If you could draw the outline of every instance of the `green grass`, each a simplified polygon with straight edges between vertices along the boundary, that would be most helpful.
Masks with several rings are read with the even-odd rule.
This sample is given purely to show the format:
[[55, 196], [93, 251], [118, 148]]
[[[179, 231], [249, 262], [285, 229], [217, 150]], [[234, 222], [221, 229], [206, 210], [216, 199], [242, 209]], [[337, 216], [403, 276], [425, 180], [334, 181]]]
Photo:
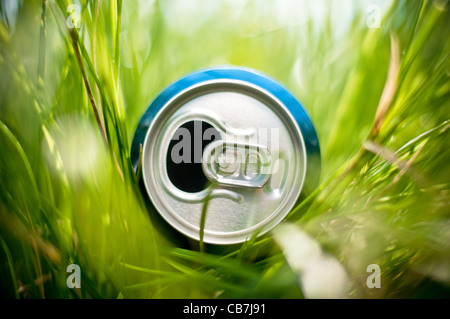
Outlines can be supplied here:
[[[80, 28], [69, 29], [66, 23], [72, 13], [67, 11], [70, 0], [20, 1], [16, 15], [10, 5], [16, 1], [0, 1], [0, 275], [0, 291], [4, 298], [278, 298], [327, 297], [334, 288], [343, 298], [421, 298], [450, 297], [450, 34], [448, 1], [379, 1], [384, 11], [379, 29], [367, 27], [369, 1], [352, 1], [349, 9], [343, 2], [311, 1], [302, 8], [309, 19], [292, 20], [278, 17], [272, 1], [214, 2], [153, 1], [82, 1]], [[287, 222], [268, 234], [238, 246], [223, 248], [190, 244], [162, 231], [150, 216], [156, 212], [146, 205], [130, 162], [129, 146], [139, 119], [153, 98], [165, 87], [182, 76], [200, 68], [227, 64], [258, 69], [281, 82], [304, 104], [318, 132], [322, 151], [322, 183], [315, 192], [291, 212]], [[66, 288], [66, 267], [73, 263], [81, 265], [81, 289]], [[369, 289], [366, 285], [369, 264], [381, 266], [381, 289]]]

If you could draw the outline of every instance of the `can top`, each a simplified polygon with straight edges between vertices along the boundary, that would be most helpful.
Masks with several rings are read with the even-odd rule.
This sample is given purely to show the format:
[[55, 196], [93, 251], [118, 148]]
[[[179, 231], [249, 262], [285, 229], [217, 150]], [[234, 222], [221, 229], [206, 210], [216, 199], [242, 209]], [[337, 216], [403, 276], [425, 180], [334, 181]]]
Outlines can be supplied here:
[[308, 193], [317, 185], [320, 172], [320, 153], [318, 139], [311, 121], [300, 103], [283, 87], [268, 77], [251, 70], [239, 68], [216, 68], [193, 73], [172, 84], [157, 97], [144, 114], [135, 133], [131, 151], [132, 162], [136, 170], [139, 159], [139, 149], [142, 144], [142, 175], [147, 193], [156, 209], [171, 226], [189, 237], [199, 240], [204, 200], [208, 196], [209, 200], [204, 222], [204, 242], [215, 244], [231, 244], [246, 241], [253, 233], [263, 234], [282, 221], [298, 200], [301, 193]]

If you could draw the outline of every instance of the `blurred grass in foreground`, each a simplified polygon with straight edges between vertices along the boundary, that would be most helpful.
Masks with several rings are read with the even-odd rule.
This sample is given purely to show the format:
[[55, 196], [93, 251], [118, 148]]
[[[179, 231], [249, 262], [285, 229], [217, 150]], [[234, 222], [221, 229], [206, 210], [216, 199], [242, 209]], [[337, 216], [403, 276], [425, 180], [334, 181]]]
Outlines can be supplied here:
[[[346, 297], [355, 298], [450, 297], [450, 119], [449, 1], [120, 1], [81, 1], [80, 20], [73, 20], [77, 13], [68, 9], [72, 1], [2, 1], [0, 8], [0, 150], [0, 291], [5, 298], [249, 298]], [[148, 217], [152, 212], [144, 203], [129, 161], [129, 146], [139, 118], [153, 98], [167, 85], [195, 69], [218, 65], [237, 65], [254, 68], [280, 81], [300, 99], [311, 116], [319, 135], [322, 151], [322, 184], [311, 198], [293, 210], [287, 222], [269, 234], [217, 255], [176, 247], [174, 239], [163, 237]], [[66, 288], [66, 267], [73, 263], [81, 265], [81, 289]], [[381, 289], [369, 289], [366, 285], [370, 263], [381, 267]], [[368, 28], [369, 4], [379, 4], [383, 14], [379, 28]]]

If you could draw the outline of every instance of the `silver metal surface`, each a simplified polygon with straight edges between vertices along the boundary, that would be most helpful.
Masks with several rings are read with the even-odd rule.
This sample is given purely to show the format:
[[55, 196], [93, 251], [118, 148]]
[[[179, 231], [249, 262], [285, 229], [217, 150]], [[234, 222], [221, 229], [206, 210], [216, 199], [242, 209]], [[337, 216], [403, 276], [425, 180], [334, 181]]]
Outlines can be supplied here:
[[[307, 160], [304, 141], [300, 129], [288, 110], [271, 94], [254, 85], [239, 80], [211, 80], [188, 88], [172, 98], [159, 112], [150, 125], [143, 145], [142, 168], [144, 183], [149, 196], [156, 209], [169, 224], [182, 233], [199, 241], [200, 223], [203, 201], [210, 192], [210, 198], [205, 223], [204, 242], [215, 244], [231, 244], [245, 241], [256, 232], [263, 234], [282, 221], [296, 202], [301, 192], [305, 177]], [[203, 121], [214, 127], [221, 134], [221, 139], [210, 144], [204, 149], [202, 164], [204, 174], [213, 183], [204, 190], [194, 193], [185, 192], [175, 187], [168, 176], [166, 160], [170, 142], [176, 130], [188, 121]], [[241, 160], [237, 166], [226, 159], [230, 155], [240, 156]]]

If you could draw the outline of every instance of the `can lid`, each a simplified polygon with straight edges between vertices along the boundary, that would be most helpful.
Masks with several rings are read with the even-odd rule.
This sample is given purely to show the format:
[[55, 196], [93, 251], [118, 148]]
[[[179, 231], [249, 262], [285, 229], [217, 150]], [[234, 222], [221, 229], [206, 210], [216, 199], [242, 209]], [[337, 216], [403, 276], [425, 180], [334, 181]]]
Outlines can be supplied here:
[[285, 89], [275, 81], [254, 71], [240, 68], [216, 68], [193, 73], [172, 84], [157, 97], [144, 114], [137, 128], [131, 148], [131, 160], [136, 171], [139, 158], [139, 151], [142, 144], [142, 176], [148, 196], [159, 214], [173, 227], [185, 235], [199, 240], [203, 203], [206, 197], [210, 198], [204, 224], [204, 242], [214, 244], [232, 244], [246, 241], [253, 233], [263, 234], [282, 221], [297, 202], [301, 193], [308, 193], [317, 185], [320, 173], [320, 151], [317, 136], [311, 121], [300, 103]]

